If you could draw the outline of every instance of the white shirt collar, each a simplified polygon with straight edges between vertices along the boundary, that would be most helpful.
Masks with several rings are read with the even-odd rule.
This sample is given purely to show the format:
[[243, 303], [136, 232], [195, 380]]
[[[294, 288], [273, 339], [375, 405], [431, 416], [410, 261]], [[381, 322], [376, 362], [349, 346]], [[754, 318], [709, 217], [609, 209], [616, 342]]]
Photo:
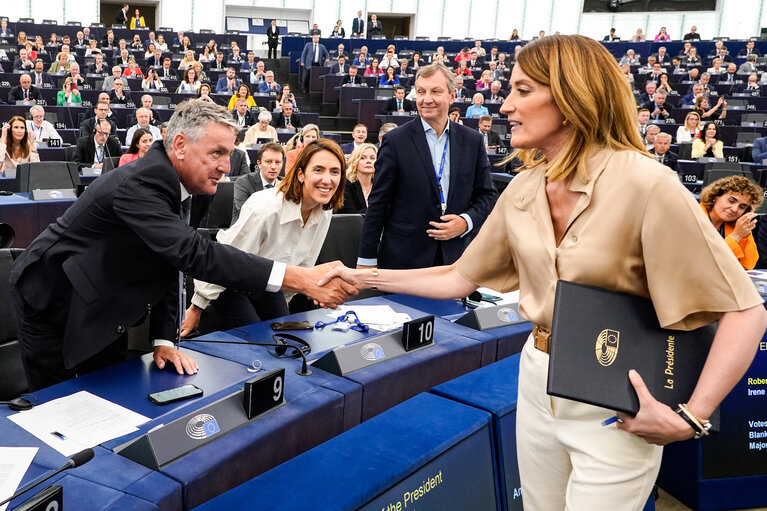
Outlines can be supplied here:
[[[425, 132], [433, 131], [436, 135], [436, 130], [433, 128], [421, 117], [420, 119]], [[449, 120], [450, 119], [446, 119], [445, 122], [445, 128], [443, 132], [443, 135], [449, 132], [450, 125]]]
[[178, 183], [180, 184], [181, 202], [182, 202], [192, 195], [186, 190], [186, 189], [182, 182]]

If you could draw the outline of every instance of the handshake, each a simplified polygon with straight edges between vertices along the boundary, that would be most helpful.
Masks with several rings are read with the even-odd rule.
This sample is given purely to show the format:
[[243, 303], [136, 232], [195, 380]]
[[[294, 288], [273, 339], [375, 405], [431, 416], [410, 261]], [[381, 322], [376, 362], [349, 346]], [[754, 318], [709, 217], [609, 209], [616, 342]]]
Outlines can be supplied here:
[[365, 287], [357, 274], [362, 273], [345, 266], [339, 261], [335, 261], [308, 268], [293, 266], [287, 266], [282, 289], [302, 293], [314, 301], [316, 305], [335, 309], [339, 305], [344, 303], [351, 296], [357, 295], [359, 291]]

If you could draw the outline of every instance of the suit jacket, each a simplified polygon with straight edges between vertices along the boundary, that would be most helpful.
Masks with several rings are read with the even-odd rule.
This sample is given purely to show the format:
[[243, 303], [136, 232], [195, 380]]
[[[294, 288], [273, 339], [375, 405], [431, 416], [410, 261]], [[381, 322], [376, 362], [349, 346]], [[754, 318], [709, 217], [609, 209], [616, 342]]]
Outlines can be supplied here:
[[[86, 167], [94, 164], [95, 148], [95, 143], [93, 133], [77, 138], [76, 146], [73, 158], [73, 161]], [[118, 157], [122, 155], [121, 146], [119, 140], [115, 137], [110, 135], [106, 143], [105, 157]]]
[[[8, 103], [14, 105], [16, 101], [23, 100], [23, 90], [20, 84], [10, 89], [8, 96]], [[41, 95], [40, 90], [36, 87], [32, 85], [29, 90], [29, 99], [37, 100], [41, 99]]]
[[[490, 99], [492, 95], [491, 91], [488, 87], [488, 89], [484, 89], [480, 92], [484, 95], [485, 101], [489, 101], [492, 99]], [[506, 95], [503, 90], [499, 90], [497, 94], [496, 93], [497, 99], [497, 100], [502, 101], [505, 99]]]
[[[249, 127], [257, 123], [257, 115], [253, 113], [249, 108], [245, 113], [244, 120], [245, 126]], [[237, 123], [239, 117], [236, 108], [232, 113], [233, 118]]]
[[[252, 194], [264, 189], [260, 172], [256, 171], [240, 177], [234, 182], [233, 208], [231, 225], [237, 221], [242, 206]], [[278, 177], [278, 182], [281, 180]]]
[[[50, 75], [46, 72], [42, 72], [41, 75], [42, 84], [49, 83], [52, 87], [54, 83]], [[36, 81], [36, 76], [34, 72], [33, 71], [30, 75], [30, 76], [32, 80], [32, 84], [35, 85]]]
[[752, 151], [752, 158], [753, 162], [757, 163], [761, 163], [765, 159], [767, 159], [767, 137], [762, 137], [754, 140]]
[[382, 23], [379, 19], [374, 23], [372, 20], [367, 22], [367, 37], [369, 38], [374, 35], [381, 35], [382, 31]]
[[235, 148], [230, 155], [230, 168], [229, 177], [238, 177], [250, 174], [250, 169], [247, 160], [245, 151]]
[[492, 146], [505, 146], [499, 134], [491, 129], [487, 134], [488, 141], [487, 145]]
[[[678, 155], [668, 150], [664, 155], [664, 159], [663, 164], [676, 172], [680, 172], [680, 168], [678, 162]], [[654, 149], [652, 149], [648, 152], [657, 158], [656, 154]]]
[[[86, 119], [80, 126], [78, 137], [87, 137], [92, 138], [93, 133], [96, 121], [95, 115]], [[105, 119], [110, 123], [111, 127], [110, 138], [114, 138], [117, 128], [115, 121], [110, 118]], [[128, 141], [129, 146], [130, 141]]]
[[120, 9], [116, 15], [115, 18], [115, 22], [119, 24], [125, 24], [127, 25], [130, 18], [126, 13], [126, 12], [121, 9]]
[[445, 214], [466, 214], [472, 219], [473, 229], [464, 236], [441, 242], [435, 241], [426, 234], [430, 221], [438, 221], [442, 215], [435, 169], [428, 147], [421, 119], [417, 118], [384, 136], [376, 163], [375, 183], [368, 199], [368, 207], [361, 236], [359, 258], [377, 258], [380, 268], [415, 268], [432, 266], [440, 249], [445, 264], [451, 264], [458, 259], [480, 228], [494, 206], [497, 195], [490, 176], [490, 166], [481, 135], [475, 130], [450, 122], [449, 127], [450, 168], [450, 183]]
[[276, 46], [279, 40], [280, 31], [278, 26], [273, 27], [270, 25], [267, 29], [266, 33], [267, 37], [267, 41], [268, 45], [272, 46]]
[[343, 71], [339, 66], [338, 62], [337, 62], [332, 65], [331, 65], [329, 73], [331, 74], [348, 73], [350, 65], [347, 63], [344, 64]]
[[734, 86], [731, 90], [731, 92], [738, 93], [749, 93], [755, 96], [759, 96], [761, 89], [757, 83], [757, 88], [753, 91], [748, 89], [748, 83], [741, 83]]
[[358, 70], [358, 74], [353, 77], [349, 76], [345, 77], [342, 83], [342, 85], [351, 84], [360, 85], [365, 82], [364, 81], [361, 75]]
[[[313, 65], [314, 51], [312, 42], [310, 42], [305, 45], [301, 55], [300, 62], [306, 67], [310, 67]], [[329, 59], [329, 53], [325, 46], [321, 43], [317, 43], [318, 47], [319, 64], [323, 65], [325, 61]]]
[[353, 151], [355, 147], [354, 141], [351, 142], [342, 144], [341, 143], [340, 147], [344, 154], [351, 154]]
[[[156, 339], [174, 339], [176, 335], [178, 306], [178, 270], [196, 278], [235, 289], [264, 290], [272, 267], [271, 261], [202, 238], [179, 218], [181, 193], [179, 178], [159, 141], [140, 159], [118, 168], [93, 183], [76, 202], [29, 246], [16, 262], [11, 274], [11, 283], [34, 311], [52, 311], [52, 317], [64, 316], [57, 326], [61, 329], [65, 367], [71, 368], [103, 349], [150, 312], [150, 335]], [[53, 313], [61, 309], [69, 311], [65, 315]], [[24, 343], [34, 343], [36, 339], [23, 339]]]
[[[397, 101], [395, 97], [391, 97], [387, 102], [381, 110], [381, 113], [388, 114], [392, 113], [397, 112]], [[403, 111], [408, 112], [416, 111], [415, 105], [409, 100], [405, 98], [403, 101]]]
[[[20, 60], [16, 60], [13, 65], [13, 70], [18, 71], [31, 72], [34, 68], [34, 61], [28, 60], [25, 62]], [[26, 67], [25, 67], [24, 63], [27, 63]]]
[[[747, 57], [748, 53], [746, 48], [742, 48], [739, 52], [737, 56], [740, 57]], [[754, 47], [751, 52], [751, 54], [757, 55], [759, 57], [763, 56], [762, 55], [762, 54], [758, 48]]]
[[359, 181], [351, 182], [347, 181], [344, 190], [344, 202], [343, 207], [335, 212], [341, 214], [353, 214], [358, 213], [365, 214], [368, 207]]
[[[176, 70], [171, 67], [171, 68], [168, 69], [168, 74], [170, 79], [175, 79], [177, 78], [177, 74]], [[157, 73], [161, 80], [165, 78], [165, 71], [162, 67], [158, 67], [157, 69]]]
[[[218, 81], [216, 87], [216, 93], [220, 92], [227, 91], [227, 84], [229, 80], [226, 76], [222, 76]], [[234, 93], [241, 84], [241, 80], [235, 75], [235, 84], [234, 90], [228, 92]]]
[[[277, 129], [285, 129], [285, 118], [282, 112], [278, 113], [280, 114], [275, 115], [272, 121], [271, 125]], [[290, 118], [292, 126], [296, 128], [299, 128], [303, 126], [301, 119], [299, 114], [294, 111]]]
[[364, 19], [355, 18], [352, 23], [352, 33], [355, 34], [364, 35], [365, 24]]
[[106, 76], [111, 74], [111, 68], [105, 63], [103, 63], [101, 71], [97, 71], [95, 64], [91, 64], [86, 67], [85, 74], [98, 74], [102, 76]]
[[456, 89], [456, 97], [463, 98], [471, 97], [470, 92], [466, 87], [462, 87], [460, 90], [460, 95], [459, 93], [459, 89]]
[[[665, 103], [661, 108], [666, 111], [664, 113], [662, 112], [656, 116], [659, 119], [667, 119], [669, 115], [672, 108], [669, 104]], [[643, 104], [640, 108], [646, 108], [650, 111], [651, 119], [657, 119], [652, 115], [656, 108], [656, 105], [654, 101], [650, 101]]]

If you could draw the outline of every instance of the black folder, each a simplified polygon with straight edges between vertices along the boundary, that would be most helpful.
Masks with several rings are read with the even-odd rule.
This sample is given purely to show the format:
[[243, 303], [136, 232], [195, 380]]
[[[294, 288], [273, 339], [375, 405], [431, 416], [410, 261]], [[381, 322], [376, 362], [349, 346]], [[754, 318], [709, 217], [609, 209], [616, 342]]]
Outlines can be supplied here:
[[686, 403], [692, 394], [711, 346], [716, 326], [710, 325], [691, 331], [661, 329], [651, 300], [640, 297], [560, 280], [557, 285], [551, 343], [547, 392], [551, 395], [570, 399], [618, 411], [634, 414], [640, 409], [638, 399], [628, 377], [628, 370], [633, 369], [638, 371], [655, 399], [675, 409], [679, 403]]

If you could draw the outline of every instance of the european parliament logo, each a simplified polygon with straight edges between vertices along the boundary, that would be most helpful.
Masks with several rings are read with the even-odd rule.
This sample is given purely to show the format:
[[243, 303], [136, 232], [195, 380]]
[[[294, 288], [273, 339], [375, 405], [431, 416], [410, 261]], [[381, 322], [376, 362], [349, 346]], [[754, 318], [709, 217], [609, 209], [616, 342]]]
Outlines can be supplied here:
[[220, 429], [214, 416], [209, 414], [199, 414], [189, 420], [186, 426], [187, 435], [191, 438], [197, 440], [201, 440], [220, 432]]
[[619, 331], [608, 329], [604, 329], [599, 335], [596, 342], [596, 358], [601, 365], [606, 367], [611, 365], [616, 359], [619, 347]]
[[370, 361], [374, 361], [379, 360], [385, 358], [385, 354], [382, 347], [379, 344], [371, 342], [363, 345], [361, 349], [361, 356], [366, 360]]
[[502, 307], [498, 309], [497, 314], [498, 319], [504, 322], [511, 323], [519, 320], [518, 313], [512, 308], [506, 307]]

